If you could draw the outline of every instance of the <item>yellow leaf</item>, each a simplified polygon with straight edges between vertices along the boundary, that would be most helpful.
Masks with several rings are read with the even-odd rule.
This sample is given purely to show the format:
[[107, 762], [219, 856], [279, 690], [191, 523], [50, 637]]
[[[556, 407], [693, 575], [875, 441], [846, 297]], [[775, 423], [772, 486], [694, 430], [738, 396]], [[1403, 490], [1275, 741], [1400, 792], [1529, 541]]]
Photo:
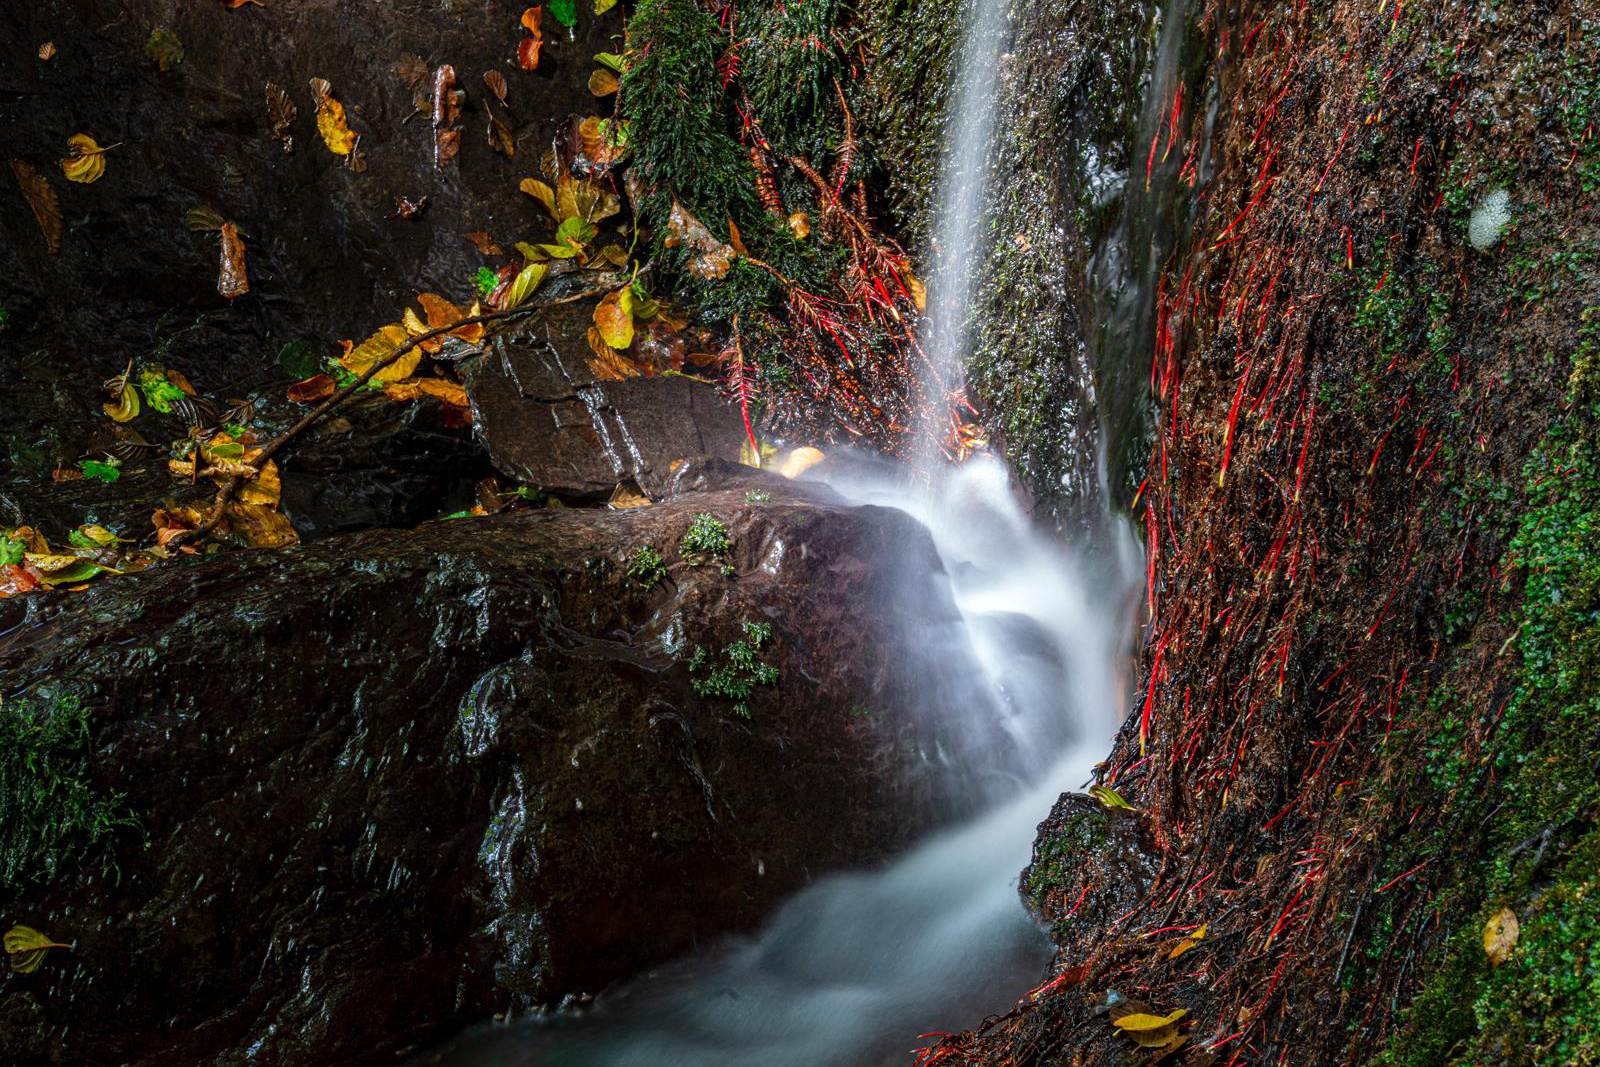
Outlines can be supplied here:
[[18, 925], [7, 931], [3, 938], [3, 946], [10, 959], [11, 969], [21, 973], [30, 973], [38, 967], [49, 949], [55, 948], [70, 949], [70, 945], [51, 941], [47, 936], [29, 927]]
[[598, 68], [589, 75], [588, 86], [592, 95], [598, 98], [602, 98], [616, 93], [620, 87], [619, 81], [613, 73], [602, 68]]
[[[281, 479], [276, 463], [269, 460], [256, 476], [247, 480], [241, 484], [237, 492], [237, 499], [248, 504], [258, 504], [274, 507], [278, 504], [281, 494]], [[259, 455], [259, 450], [255, 450], [247, 456], [246, 461], [253, 463], [254, 456]]]
[[593, 317], [594, 324], [604, 342], [613, 349], [626, 349], [632, 344], [634, 334], [632, 290], [631, 284], [609, 294], [596, 307]]
[[340, 155], [349, 155], [355, 146], [356, 136], [349, 128], [346, 122], [345, 111], [341, 103], [330, 95], [323, 96], [316, 115], [317, 128], [329, 150]]
[[561, 218], [557, 208], [555, 192], [547, 183], [534, 178], [526, 178], [519, 185], [519, 190], [533, 197], [540, 202], [555, 221], [559, 222]]
[[140, 403], [138, 391], [132, 384], [124, 380], [116, 401], [102, 404], [104, 409], [110, 418], [119, 423], [125, 423], [140, 415]]
[[919, 312], [926, 310], [926, 290], [922, 282], [908, 271], [905, 278], [905, 284], [914, 304]]
[[[358, 375], [364, 373], [371, 365], [388, 357], [410, 339], [405, 327], [398, 324], [390, 324], [382, 328], [341, 357], [339, 361], [345, 368]], [[398, 380], [409, 377], [413, 374], [424, 353], [419, 348], [414, 347], [389, 366], [375, 374], [373, 380], [382, 382]]]
[[1203, 924], [1192, 932], [1169, 953], [1168, 959], [1175, 959], [1196, 946], [1205, 936], [1209, 924]]
[[412, 336], [417, 336], [427, 332], [430, 327], [424, 323], [412, 308], [408, 307], [404, 313], [401, 323]]
[[253, 547], [272, 548], [281, 547], [298, 542], [298, 534], [284, 516], [273, 508], [264, 504], [252, 504], [239, 501], [229, 501], [225, 513], [230, 529]]
[[548, 265], [542, 261], [529, 264], [520, 271], [509, 288], [503, 307], [508, 309], [519, 306], [529, 298], [538, 288], [548, 271]]
[[618, 0], [595, 0], [594, 5], [594, 11], [597, 16], [602, 15], [615, 6]]
[[1120, 1029], [1131, 1032], [1156, 1030], [1170, 1026], [1188, 1014], [1187, 1009], [1180, 1008], [1165, 1016], [1137, 1012], [1128, 1014], [1113, 1020], [1113, 1024]]
[[446, 403], [465, 408], [470, 405], [465, 388], [460, 384], [437, 378], [412, 378], [401, 381], [384, 384], [383, 389], [384, 394], [396, 400], [413, 400], [424, 395], [430, 395], [438, 397]]
[[1167, 1027], [1152, 1031], [1128, 1032], [1127, 1036], [1131, 1037], [1138, 1046], [1149, 1049], [1161, 1049], [1166, 1048], [1175, 1049], [1186, 1041], [1186, 1037], [1179, 1035], [1175, 1027]]
[[1520, 926], [1516, 916], [1508, 907], [1502, 906], [1484, 927], [1483, 942], [1486, 953], [1492, 964], [1497, 966], [1506, 962], [1512, 954], [1520, 935]]
[[107, 150], [100, 147], [93, 138], [85, 134], [75, 134], [68, 139], [69, 156], [61, 161], [61, 167], [66, 177], [72, 181], [82, 183], [91, 183], [97, 180], [104, 174], [106, 167], [104, 154]]

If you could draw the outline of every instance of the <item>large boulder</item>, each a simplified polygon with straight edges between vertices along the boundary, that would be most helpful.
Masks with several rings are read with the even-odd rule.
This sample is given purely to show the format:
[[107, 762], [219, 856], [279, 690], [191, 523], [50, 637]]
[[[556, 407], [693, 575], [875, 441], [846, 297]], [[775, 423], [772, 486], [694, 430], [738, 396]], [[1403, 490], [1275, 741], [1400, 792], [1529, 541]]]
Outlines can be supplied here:
[[[454, 1025], [587, 993], [722, 933], [749, 927], [774, 903], [820, 872], [880, 857], [926, 826], [939, 781], [920, 753], [939, 729], [936, 708], [918, 707], [915, 722], [896, 695], [913, 692], [898, 650], [916, 628], [954, 618], [941, 566], [925, 530], [896, 510], [846, 506], [828, 492], [741, 470], [732, 489], [716, 465], [691, 464], [679, 473], [692, 492], [636, 511], [550, 509], [337, 536], [310, 546], [186, 560], [68, 592], [0, 600], [0, 690], [9, 701], [77, 692], [93, 710], [95, 786], [124, 793], [143, 830], [116, 843], [117, 879], [95, 864], [34, 888], [0, 888], [0, 913], [74, 943], [34, 973], [0, 978], [0, 1062], [155, 1066], [380, 1062]], [[725, 558], [679, 554], [679, 540], [702, 513], [723, 522], [733, 545]], [[739, 641], [778, 677], [765, 685], [728, 650]], [[646, 545], [660, 551], [666, 575], [627, 573]], [[756, 650], [747, 623], [772, 628]]]

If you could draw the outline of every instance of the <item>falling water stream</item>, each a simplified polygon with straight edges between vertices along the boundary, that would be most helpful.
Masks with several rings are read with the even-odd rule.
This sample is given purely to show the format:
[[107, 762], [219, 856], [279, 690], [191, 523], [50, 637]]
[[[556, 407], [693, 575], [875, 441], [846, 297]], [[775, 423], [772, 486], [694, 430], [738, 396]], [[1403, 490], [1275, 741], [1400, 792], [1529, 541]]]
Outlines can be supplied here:
[[[963, 624], [926, 637], [960, 644], [948, 656], [980, 665], [981, 695], [968, 714], [996, 718], [1012, 751], [1013, 788], [967, 824], [945, 830], [878, 870], [831, 874], [795, 895], [755, 934], [652, 972], [602, 997], [587, 1011], [535, 1016], [481, 1028], [414, 1061], [460, 1067], [860, 1067], [902, 1062], [920, 1034], [966, 1026], [1010, 1005], [1039, 980], [1049, 947], [1017, 896], [1017, 877], [1029, 858], [1037, 826], [1061, 791], [1083, 785], [1120, 720], [1125, 687], [1118, 673], [1131, 639], [1130, 591], [1136, 587], [1138, 547], [1117, 522], [1092, 551], [1062, 545], [1025, 515], [1003, 463], [982, 457], [955, 468], [889, 470], [868, 464], [837, 464], [828, 481], [850, 502], [900, 508], [922, 521], [933, 538]], [[948, 130], [933, 278], [927, 395], [940, 397], [958, 379], [968, 344], [967, 310], [972, 304], [994, 119], [997, 65], [1006, 30], [1004, 0], [973, 0]], [[924, 426], [927, 439], [944, 428]]]

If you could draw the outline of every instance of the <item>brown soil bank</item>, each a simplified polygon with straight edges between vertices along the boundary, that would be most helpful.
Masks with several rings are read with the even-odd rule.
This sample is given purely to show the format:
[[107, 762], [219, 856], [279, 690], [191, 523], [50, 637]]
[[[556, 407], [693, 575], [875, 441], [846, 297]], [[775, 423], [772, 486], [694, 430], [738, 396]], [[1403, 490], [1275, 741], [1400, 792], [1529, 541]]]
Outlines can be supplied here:
[[[1153, 369], [1157, 428], [1135, 517], [1148, 538], [1151, 622], [1139, 696], [1104, 777], [1140, 811], [1135, 817], [1066, 797], [1043, 826], [1022, 890], [1061, 948], [1053, 974], [1012, 1013], [929, 1051], [935, 1064], [1592, 1064], [1600, 1062], [1600, 786], [1600, 476], [1596, 362], [1600, 349], [1600, 136], [1600, 12], [1592, 3], [1213, 5], [1188, 16], [1204, 62], [1150, 88], [1171, 118], [1134, 155], [1130, 184], [1175, 167], [1190, 229], [1162, 270]], [[1180, 1018], [1141, 1048], [1127, 1031], [1129, 1006]], [[1486, 952], [1486, 925], [1503, 943]]]

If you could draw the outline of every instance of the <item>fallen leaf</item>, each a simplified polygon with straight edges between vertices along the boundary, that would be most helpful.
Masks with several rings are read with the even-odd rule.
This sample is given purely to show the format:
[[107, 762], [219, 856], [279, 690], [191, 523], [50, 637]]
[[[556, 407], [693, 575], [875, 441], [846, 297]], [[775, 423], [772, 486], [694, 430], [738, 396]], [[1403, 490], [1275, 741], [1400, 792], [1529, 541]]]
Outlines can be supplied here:
[[10, 165], [19, 186], [46, 240], [48, 253], [59, 254], [64, 227], [57, 198], [45, 178], [31, 165], [17, 159], [11, 159]]
[[428, 329], [437, 329], [449, 326], [465, 317], [463, 310], [446, 299], [432, 293], [422, 293], [416, 298], [426, 314]]
[[542, 7], [532, 7], [525, 9], [520, 20], [521, 26], [536, 37], [541, 36]]
[[1175, 959], [1196, 946], [1204, 938], [1209, 924], [1203, 924], [1193, 931], [1174, 948], [1169, 952], [1168, 959]]
[[[87, 580], [103, 572], [120, 573], [111, 568], [73, 554], [44, 554], [30, 553], [25, 556], [27, 564], [41, 573], [43, 583], [54, 586]], [[11, 951], [8, 943], [6, 951]]]
[[788, 479], [794, 479], [823, 460], [826, 456], [821, 450], [808, 446], [802, 446], [790, 452], [779, 467], [779, 474]]
[[197, 232], [219, 232], [226, 223], [223, 216], [213, 208], [206, 206], [199, 206], [189, 210], [185, 215], [185, 224], [189, 230]]
[[393, 399], [407, 401], [426, 395], [436, 397], [450, 405], [466, 408], [471, 407], [464, 385], [439, 378], [410, 378], [401, 381], [386, 383], [382, 387], [385, 394]]
[[729, 241], [730, 245], [738, 255], [747, 257], [748, 253], [742, 242], [741, 236], [738, 227], [730, 217], [727, 221], [730, 236]]
[[628, 348], [632, 344], [634, 333], [632, 286], [626, 286], [621, 289], [608, 294], [598, 304], [593, 314], [594, 326], [607, 346], [619, 350]]
[[[401, 324], [391, 324], [381, 328], [339, 359], [340, 363], [354, 374], [360, 375], [375, 363], [387, 358], [409, 340], [409, 333]], [[382, 382], [400, 380], [411, 376], [424, 354], [420, 348], [414, 347], [392, 364], [375, 374], [373, 380]]]
[[[241, 484], [236, 494], [236, 499], [248, 504], [266, 505], [276, 507], [281, 497], [281, 480], [278, 468], [274, 461], [269, 460], [259, 468], [259, 473]], [[245, 461], [253, 466], [260, 453], [258, 448], [245, 453]]]
[[483, 80], [491, 92], [503, 105], [506, 101], [507, 95], [507, 84], [504, 76], [499, 70], [491, 70], [484, 73]]
[[423, 58], [412, 53], [402, 53], [392, 66], [393, 73], [409, 86], [414, 87], [426, 77], [429, 72], [429, 66]]
[[459, 153], [460, 147], [461, 131], [457, 129], [441, 129], [436, 131], [435, 140], [435, 161], [436, 167], [442, 167], [452, 161]]
[[488, 114], [487, 139], [491, 148], [509, 157], [515, 156], [515, 139], [511, 129], [507, 124], [492, 114]]
[[434, 72], [432, 91], [433, 124], [437, 128], [449, 128], [457, 121], [464, 93], [458, 93], [456, 89], [456, 76], [453, 66], [449, 64], [441, 64]]
[[141, 410], [138, 390], [124, 376], [115, 392], [115, 401], [104, 402], [103, 408], [111, 419], [118, 423], [125, 423], [138, 416]]
[[221, 255], [218, 282], [218, 294], [230, 299], [246, 294], [250, 289], [243, 242], [235, 225], [231, 223], [224, 223], [220, 230]]
[[220, 5], [229, 9], [236, 9], [248, 4], [253, 4], [257, 6], [267, 6], [260, 0], [219, 0]]
[[171, 30], [164, 28], [154, 28], [144, 47], [145, 54], [156, 63], [159, 71], [166, 72], [182, 62], [184, 58], [184, 51], [180, 38]]
[[665, 247], [686, 246], [699, 253], [690, 264], [690, 270], [702, 279], [711, 280], [723, 277], [731, 266], [736, 253], [732, 246], [716, 238], [703, 223], [679, 202], [674, 201], [668, 218], [667, 233], [662, 242]]
[[486, 256], [497, 257], [503, 255], [503, 252], [486, 231], [470, 231], [463, 234], [466, 239], [470, 241], [479, 252]]
[[590, 74], [588, 85], [591, 94], [598, 98], [602, 98], [616, 93], [620, 87], [620, 82], [614, 73], [605, 69], [597, 69]]
[[71, 949], [70, 945], [51, 941], [46, 935], [26, 926], [18, 925], [7, 931], [3, 938], [3, 946], [10, 958], [11, 970], [21, 973], [30, 973], [37, 969], [48, 951], [53, 948]]
[[547, 183], [534, 178], [526, 178], [519, 185], [519, 190], [533, 197], [543, 205], [554, 220], [559, 223], [561, 217], [558, 211], [555, 192]]
[[624, 71], [625, 65], [623, 55], [616, 53], [604, 53], [598, 53], [593, 57], [596, 62], [619, 74]]
[[926, 310], [926, 291], [922, 282], [908, 271], [904, 279], [906, 288], [917, 310], [921, 312]]
[[280, 141], [286, 153], [293, 150], [292, 124], [299, 111], [284, 88], [276, 83], [268, 81], [265, 86], [265, 93], [269, 118], [274, 136]]
[[507, 309], [519, 306], [527, 300], [538, 288], [548, 271], [548, 263], [529, 263], [515, 276], [501, 306]]
[[298, 542], [298, 535], [286, 517], [272, 507], [262, 504], [253, 504], [229, 500], [224, 513], [231, 531], [253, 547], [266, 548], [284, 547]]
[[617, 485], [607, 503], [608, 507], [619, 510], [631, 510], [650, 506], [654, 503], [635, 484], [624, 482]]
[[287, 389], [287, 398], [294, 403], [312, 403], [332, 395], [336, 388], [336, 379], [325, 373], [320, 373], [296, 382]]
[[569, 29], [576, 25], [577, 17], [577, 7], [576, 0], [548, 0], [544, 5], [556, 22]]
[[59, 483], [81, 480], [83, 477], [83, 471], [69, 468], [56, 468], [52, 470], [52, 480]]
[[[578, 126], [579, 142], [584, 156], [596, 166], [603, 167], [612, 165], [620, 160], [624, 151], [624, 143], [618, 132], [619, 128], [610, 120], [591, 116], [581, 120]], [[598, 70], [597, 74], [607, 73]]]
[[527, 37], [522, 39], [518, 47], [517, 57], [519, 65], [526, 71], [534, 71], [538, 68], [540, 50], [543, 42], [540, 38]]
[[22, 565], [6, 564], [0, 566], [0, 597], [15, 595], [35, 591], [44, 587], [41, 576], [31, 568]]
[[[329, 150], [337, 155], [348, 156], [356, 145], [356, 135], [348, 128], [344, 106], [327, 91], [320, 96], [316, 118], [318, 130]], [[313, 92], [317, 89], [316, 82], [320, 80], [325, 87], [327, 82], [317, 79], [313, 83]]]
[[594, 11], [597, 16], [602, 15], [616, 5], [617, 0], [594, 0]]
[[85, 184], [94, 182], [103, 176], [106, 168], [105, 157], [106, 149], [99, 146], [90, 135], [79, 133], [68, 138], [69, 155], [59, 162], [66, 177], [72, 181]]
[[1508, 907], [1502, 906], [1485, 925], [1483, 933], [1483, 942], [1485, 951], [1492, 964], [1498, 966], [1509, 960], [1518, 941], [1520, 933], [1520, 925], [1514, 912]]
[[429, 197], [423, 197], [416, 201], [412, 201], [402, 195], [395, 198], [397, 216], [406, 219], [414, 219], [427, 208]]
[[598, 329], [592, 326], [587, 333], [588, 344], [595, 355], [594, 359], [586, 361], [591, 372], [598, 381], [625, 379], [644, 375], [643, 369], [613, 348], [602, 338]]
[[1113, 1025], [1122, 1030], [1132, 1032], [1158, 1030], [1169, 1026], [1188, 1015], [1187, 1009], [1180, 1008], [1164, 1016], [1140, 1012], [1133, 1012], [1113, 1019]]
[[796, 239], [803, 240], [809, 236], [811, 229], [809, 218], [805, 211], [795, 211], [788, 217], [788, 224], [789, 228]]
[[48, 61], [53, 58], [57, 51], [56, 47], [53, 42], [46, 41], [38, 50], [38, 57], [40, 61]]

